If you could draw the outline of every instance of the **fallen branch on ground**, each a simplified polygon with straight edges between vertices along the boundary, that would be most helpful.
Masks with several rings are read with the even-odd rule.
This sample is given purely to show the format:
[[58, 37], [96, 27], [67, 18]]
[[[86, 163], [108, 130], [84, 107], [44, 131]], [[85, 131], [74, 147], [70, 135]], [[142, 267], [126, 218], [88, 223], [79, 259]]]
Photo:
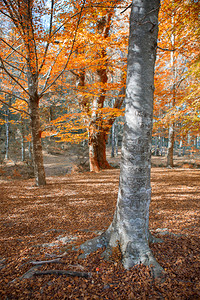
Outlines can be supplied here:
[[54, 259], [45, 261], [32, 261], [31, 263], [34, 265], [40, 265], [50, 263], [62, 263], [64, 262], [60, 262], [60, 259], [62, 258], [58, 258]]
[[32, 274], [35, 276], [48, 275], [59, 275], [57, 276], [63, 275], [76, 277], [75, 276], [86, 278], [92, 277], [90, 273], [82, 272], [69, 271], [63, 270], [47, 270], [45, 271], [36, 271]]

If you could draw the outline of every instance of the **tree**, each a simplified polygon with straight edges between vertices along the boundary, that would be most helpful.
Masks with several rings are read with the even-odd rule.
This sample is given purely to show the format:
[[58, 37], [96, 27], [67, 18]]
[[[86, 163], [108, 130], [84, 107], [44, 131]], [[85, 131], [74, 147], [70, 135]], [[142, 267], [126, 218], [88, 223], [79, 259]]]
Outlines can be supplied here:
[[158, 13], [160, 5], [160, 0], [134, 0], [132, 6], [130, 20], [130, 28], [128, 58], [127, 79], [125, 106], [125, 125], [123, 138], [120, 177], [118, 198], [115, 212], [113, 220], [107, 231], [100, 236], [83, 244], [81, 248], [84, 252], [82, 258], [86, 255], [100, 247], [106, 247], [104, 255], [109, 256], [113, 247], [119, 246], [122, 256], [122, 260], [124, 267], [128, 269], [137, 264], [152, 265], [155, 277], [163, 274], [163, 270], [154, 257], [149, 247], [149, 208], [151, 197], [150, 175], [151, 165], [151, 140], [153, 113], [154, 75], [158, 29]]
[[155, 78], [155, 86], [156, 86], [154, 110], [154, 135], [165, 138], [168, 142], [167, 165], [173, 168], [173, 148], [177, 146], [177, 141], [181, 145], [186, 142], [188, 133], [196, 137], [199, 131], [199, 87], [198, 81], [199, 50], [198, 7], [198, 3], [194, 1], [180, 0], [163, 0], [159, 16], [159, 44], [157, 56]]
[[[84, 122], [79, 127], [87, 131], [87, 135], [89, 147], [89, 159], [91, 171], [97, 171], [110, 167], [106, 159], [106, 143], [109, 130], [116, 117], [120, 114], [120, 109], [123, 102], [124, 94], [125, 77], [124, 73], [124, 59], [120, 58], [117, 52], [122, 52], [126, 47], [126, 40], [117, 28], [112, 25], [116, 22], [116, 11], [120, 1], [116, 0], [111, 3], [105, 0], [100, 7], [95, 5], [95, 1], [91, 1], [90, 6], [87, 10], [87, 17], [81, 25], [77, 39], [78, 46], [76, 52], [72, 55], [71, 65], [74, 65], [74, 70], [72, 73], [76, 79], [76, 85], [74, 89], [76, 93], [82, 117], [79, 119]], [[115, 99], [113, 109], [109, 107], [108, 103], [111, 98]], [[67, 135], [59, 129], [59, 136], [63, 135], [62, 142], [65, 135], [69, 141], [69, 134]], [[68, 34], [64, 30], [62, 40]], [[112, 82], [111, 78], [115, 78], [118, 83]], [[66, 127], [66, 132], [69, 127], [68, 121]], [[66, 115], [67, 120], [70, 118]]]
[[[15, 35], [14, 41], [9, 36], [6, 38], [0, 38], [1, 43], [5, 51], [0, 56], [1, 68], [3, 72], [2, 81], [3, 90], [1, 89], [5, 94], [13, 94], [7, 88], [6, 79], [9, 78], [16, 84], [19, 90], [15, 95], [18, 99], [27, 103], [29, 108], [30, 124], [32, 136], [32, 143], [34, 170], [36, 182], [38, 186], [46, 184], [41, 141], [41, 130], [39, 108], [39, 104], [40, 100], [67, 68], [70, 57], [72, 53], [80, 20], [85, 2], [84, 0], [79, 12], [74, 16], [70, 15], [71, 19], [75, 17], [79, 18], [74, 22], [75, 32], [70, 31], [73, 35], [71, 45], [65, 48], [65, 43], [61, 49], [52, 44], [57, 33], [63, 26], [63, 24], [54, 29], [55, 19], [55, 12], [60, 6], [60, 1], [50, 0], [50, 10], [47, 2], [38, 0], [21, 0], [17, 1], [7, 0], [3, 0], [0, 4], [0, 13], [6, 18], [6, 22], [12, 24]], [[59, 56], [64, 48], [68, 56], [63, 65], [59, 66]], [[43, 16], [49, 20], [49, 27], [47, 31], [43, 24]], [[57, 63], [59, 68], [55, 69]]]

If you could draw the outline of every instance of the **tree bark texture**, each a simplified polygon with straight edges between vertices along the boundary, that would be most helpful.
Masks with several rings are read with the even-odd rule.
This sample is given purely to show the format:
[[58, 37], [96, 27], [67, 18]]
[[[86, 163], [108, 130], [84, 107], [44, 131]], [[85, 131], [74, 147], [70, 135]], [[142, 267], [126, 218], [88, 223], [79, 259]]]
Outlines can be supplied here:
[[156, 56], [156, 52], [158, 28], [158, 13], [160, 4], [159, 0], [136, 0], [132, 2], [132, 8], [130, 20], [130, 28], [126, 95], [125, 106], [125, 122], [123, 140], [118, 198], [115, 212], [112, 224], [105, 233], [93, 240], [87, 242], [80, 247], [88, 254], [99, 247], [106, 246], [105, 256], [109, 256], [112, 248], [119, 245], [122, 255], [122, 261], [125, 268], [128, 269], [137, 264], [153, 265], [154, 276], [160, 276], [163, 270], [154, 258], [149, 246], [149, 208], [151, 197], [150, 173], [151, 169], [151, 143], [153, 112], [154, 72], [154, 68]]
[[38, 73], [38, 60], [34, 29], [32, 17], [33, 15], [33, 1], [22, 1], [21, 8], [23, 12], [22, 16], [21, 16], [23, 24], [22, 32], [24, 32], [23, 37], [26, 51], [27, 71], [28, 88], [29, 96], [29, 107], [31, 123], [32, 143], [33, 158], [35, 181], [36, 179], [36, 185], [40, 186], [46, 184], [46, 179], [43, 162], [43, 158], [41, 138], [41, 130], [40, 123], [39, 106], [38, 83], [39, 74]]
[[107, 161], [106, 154], [106, 149], [107, 133], [102, 129], [101, 131], [97, 131], [97, 128], [96, 131], [92, 136], [90, 133], [89, 140], [89, 157], [90, 167], [90, 171], [97, 172], [101, 171], [99, 170], [102, 169], [107, 169], [111, 168], [111, 167]]
[[44, 169], [43, 158], [42, 148], [41, 137], [40, 120], [39, 111], [39, 107], [37, 99], [30, 99], [30, 111], [31, 125], [32, 141], [33, 161], [34, 169], [34, 173], [37, 187], [38, 186], [45, 185], [46, 183], [45, 173]]

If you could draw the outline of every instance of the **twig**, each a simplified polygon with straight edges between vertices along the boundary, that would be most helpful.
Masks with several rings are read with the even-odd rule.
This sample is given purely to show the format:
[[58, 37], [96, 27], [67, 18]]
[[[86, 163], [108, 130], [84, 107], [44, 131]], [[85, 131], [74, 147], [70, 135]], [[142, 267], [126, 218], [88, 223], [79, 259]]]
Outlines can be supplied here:
[[132, 3], [121, 12], [119, 13], [122, 14], [132, 6]]
[[159, 46], [157, 46], [157, 48], [163, 51], [176, 51], [176, 49], [171, 49], [163, 48]]

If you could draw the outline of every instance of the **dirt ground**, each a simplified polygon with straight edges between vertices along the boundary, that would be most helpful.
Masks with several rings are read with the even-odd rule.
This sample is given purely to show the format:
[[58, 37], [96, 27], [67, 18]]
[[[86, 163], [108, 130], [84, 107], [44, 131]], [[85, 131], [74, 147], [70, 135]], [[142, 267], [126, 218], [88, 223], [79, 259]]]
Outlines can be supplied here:
[[[86, 240], [99, 234], [107, 228], [112, 220], [117, 198], [119, 169], [106, 170], [99, 173], [68, 173], [69, 161], [64, 165], [62, 158], [45, 155], [45, 163], [47, 174], [47, 186], [39, 188], [35, 186], [34, 179], [22, 179], [21, 175], [16, 176], [0, 177], [0, 209], [1, 213], [0, 222], [0, 299], [128, 299], [200, 299], [200, 264], [199, 260], [200, 244], [199, 234], [200, 192], [200, 169], [193, 169], [187, 162], [177, 169], [152, 168], [152, 200], [150, 210], [150, 228], [153, 234], [163, 239], [162, 243], [152, 244], [151, 248], [157, 260], [166, 272], [166, 280], [162, 283], [154, 279], [150, 268], [142, 266], [136, 266], [128, 271], [124, 270], [120, 262], [119, 254], [117, 250], [109, 262], [103, 260], [100, 255], [100, 251], [91, 255], [85, 260], [78, 260], [78, 254], [73, 247], [79, 245]], [[73, 276], [50, 274], [36, 276], [36, 271], [46, 271], [48, 270], [62, 270], [74, 272]], [[46, 261], [56, 259], [56, 262], [33, 265], [37, 261]], [[110, 163], [117, 164], [117, 159], [115, 157]]]

